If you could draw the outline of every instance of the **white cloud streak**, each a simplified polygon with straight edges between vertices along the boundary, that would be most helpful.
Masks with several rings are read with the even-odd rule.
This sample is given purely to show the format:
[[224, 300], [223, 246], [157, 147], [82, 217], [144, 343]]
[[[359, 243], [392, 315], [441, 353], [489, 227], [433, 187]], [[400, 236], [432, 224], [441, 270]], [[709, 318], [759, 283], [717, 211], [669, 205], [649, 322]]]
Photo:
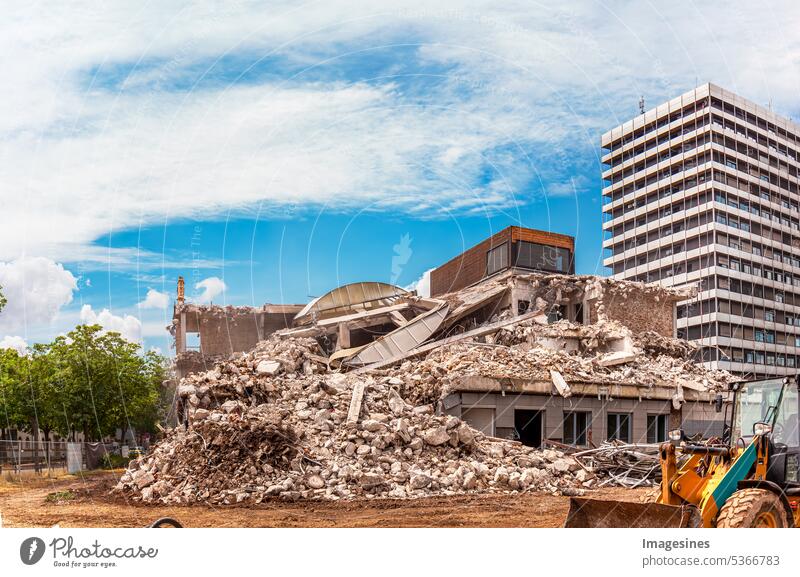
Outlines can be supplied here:
[[26, 340], [19, 336], [14, 336], [8, 335], [0, 339], [0, 349], [12, 349], [17, 351], [21, 355], [26, 355], [28, 351], [28, 344]]
[[117, 332], [125, 339], [134, 343], [142, 343], [142, 322], [136, 317], [128, 314], [120, 315], [116, 315], [104, 307], [98, 314], [88, 303], [82, 306], [80, 313], [80, 319], [83, 324], [92, 325], [99, 325], [107, 332]]
[[[23, 254], [45, 255], [61, 262], [88, 261], [127, 267], [138, 258], [126, 249], [100, 250], [91, 242], [112, 232], [180, 219], [286, 206], [327, 206], [331, 211], [351, 208], [400, 209], [422, 216], [510, 209], [545, 194], [573, 194], [569, 187], [545, 186], [543, 181], [569, 182], [570, 172], [595, 165], [599, 133], [634, 113], [640, 93], [653, 105], [710, 79], [788, 114], [797, 112], [800, 11], [793, 2], [728, 2], [722, 11], [716, 4], [691, 4], [662, 12], [654, 4], [576, 2], [534, 6], [524, 1], [498, 3], [486, 0], [435, 5], [419, 1], [392, 4], [336, 2], [306, 5], [197, 2], [189, 6], [150, 2], [134, 11], [120, 5], [80, 2], [61, 5], [18, 3], [7, 10], [0, 25], [0, 74], [9, 90], [0, 92], [0, 178], [5, 224], [0, 229], [0, 259], [12, 260]], [[237, 74], [192, 88], [191, 79], [214, 74], [242, 55], [296, 71], [236, 83]], [[372, 78], [371, 65], [383, 59], [389, 63]], [[402, 51], [381, 47], [414, 43]]]
[[200, 292], [192, 300], [199, 303], [208, 303], [225, 291], [227, 287], [223, 280], [217, 277], [209, 277], [195, 284], [195, 290]]
[[166, 309], [169, 303], [169, 296], [165, 293], [163, 293], [151, 288], [148, 291], [144, 300], [139, 305], [140, 308], [149, 309], [158, 309], [162, 310]]
[[64, 269], [62, 265], [44, 257], [22, 257], [10, 262], [0, 262], [0, 287], [8, 302], [0, 313], [0, 332], [27, 332], [28, 328], [40, 325], [50, 325], [56, 321], [62, 308], [73, 301], [73, 292], [77, 290], [77, 280], [70, 271]]

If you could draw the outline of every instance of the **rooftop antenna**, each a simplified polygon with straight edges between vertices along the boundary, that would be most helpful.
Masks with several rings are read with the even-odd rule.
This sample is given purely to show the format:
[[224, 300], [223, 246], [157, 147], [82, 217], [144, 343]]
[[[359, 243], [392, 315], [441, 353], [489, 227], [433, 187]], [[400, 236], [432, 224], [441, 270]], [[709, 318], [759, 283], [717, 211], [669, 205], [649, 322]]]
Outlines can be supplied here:
[[643, 95], [640, 97], [639, 104], [640, 113], [643, 114], [645, 113], [645, 104], [644, 97]]

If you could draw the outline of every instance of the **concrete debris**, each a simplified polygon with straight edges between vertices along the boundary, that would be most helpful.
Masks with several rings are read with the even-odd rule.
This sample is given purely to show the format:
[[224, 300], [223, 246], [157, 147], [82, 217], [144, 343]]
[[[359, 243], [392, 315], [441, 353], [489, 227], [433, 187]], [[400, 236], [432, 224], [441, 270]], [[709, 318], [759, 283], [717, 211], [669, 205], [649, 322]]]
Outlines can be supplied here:
[[[276, 339], [260, 343], [256, 350], [222, 363], [208, 372], [188, 376], [181, 384], [181, 394], [189, 408], [189, 427], [171, 429], [151, 454], [138, 458], [120, 480], [116, 489], [140, 501], [164, 503], [206, 502], [215, 504], [256, 503], [272, 498], [302, 499], [406, 498], [476, 492], [545, 491], [553, 493], [580, 492], [597, 482], [577, 473], [583, 469], [563, 452], [535, 450], [518, 442], [493, 439], [472, 428], [457, 417], [434, 414], [433, 406], [408, 404], [396, 389], [399, 377], [309, 373], [301, 370], [304, 353], [315, 354], [314, 341]], [[273, 376], [258, 371], [263, 362], [280, 356], [285, 370]], [[355, 390], [364, 391], [357, 422], [349, 421]]]
[[563, 397], [569, 397], [571, 394], [570, 388], [562, 375], [556, 370], [550, 369], [550, 375], [551, 379], [559, 394]]

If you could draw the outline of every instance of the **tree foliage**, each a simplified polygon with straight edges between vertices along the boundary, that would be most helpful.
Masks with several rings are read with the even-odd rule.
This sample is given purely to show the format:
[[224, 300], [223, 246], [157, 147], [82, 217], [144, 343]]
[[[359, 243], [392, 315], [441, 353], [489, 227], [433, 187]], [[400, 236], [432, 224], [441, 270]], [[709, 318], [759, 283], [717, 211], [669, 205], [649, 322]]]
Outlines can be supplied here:
[[0, 350], [0, 428], [4, 431], [14, 428], [41, 433], [46, 441], [55, 432], [63, 438], [74, 438], [77, 433], [83, 433], [86, 440], [99, 440], [114, 435], [116, 431], [132, 428], [137, 432], [155, 432], [156, 425], [163, 416], [164, 407], [162, 385], [166, 372], [164, 359], [152, 352], [142, 353], [141, 347], [122, 338], [118, 332], [104, 332], [98, 325], [80, 325], [66, 335], [57, 337], [52, 343], [34, 345], [27, 355], [19, 355], [15, 350]]

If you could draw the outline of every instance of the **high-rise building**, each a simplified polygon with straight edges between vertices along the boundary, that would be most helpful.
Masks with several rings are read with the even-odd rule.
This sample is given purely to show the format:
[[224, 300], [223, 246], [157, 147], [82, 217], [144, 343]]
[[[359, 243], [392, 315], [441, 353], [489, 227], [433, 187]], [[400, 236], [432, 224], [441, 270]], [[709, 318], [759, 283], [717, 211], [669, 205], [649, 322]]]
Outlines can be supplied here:
[[677, 335], [700, 344], [699, 362], [749, 377], [779, 375], [797, 372], [800, 365], [800, 198], [798, 192], [800, 164], [800, 125], [713, 84], [706, 84], [644, 113], [602, 135], [604, 173], [604, 248], [611, 252], [604, 262], [615, 278], [654, 281], [673, 286], [699, 282], [699, 294], [677, 307]]

